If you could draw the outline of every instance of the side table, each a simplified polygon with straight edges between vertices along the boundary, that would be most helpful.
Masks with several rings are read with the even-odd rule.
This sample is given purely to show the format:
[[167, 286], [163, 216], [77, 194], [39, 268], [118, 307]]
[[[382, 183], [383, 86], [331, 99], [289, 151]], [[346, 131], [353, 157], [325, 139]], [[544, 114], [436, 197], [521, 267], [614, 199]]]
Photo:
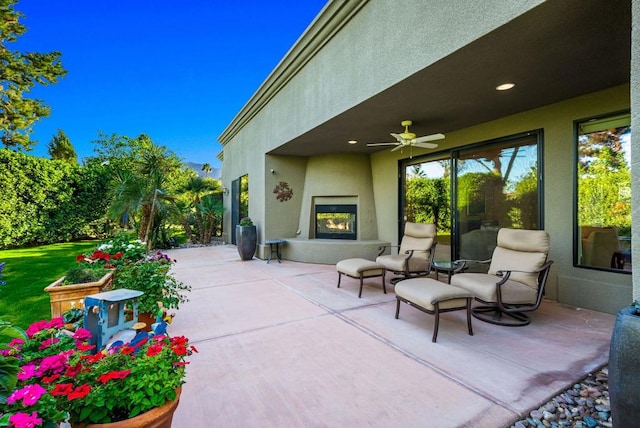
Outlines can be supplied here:
[[283, 245], [286, 241], [282, 239], [272, 239], [268, 240], [264, 240], [266, 241], [264, 243], [269, 245], [270, 247], [269, 257], [268, 257], [267, 262], [268, 264], [271, 260], [273, 255], [275, 255], [277, 260], [278, 260], [278, 263], [281, 263], [281, 245]]
[[448, 277], [447, 283], [450, 284], [451, 276], [461, 271], [464, 265], [460, 263], [453, 261], [435, 261], [431, 263], [435, 272], [437, 281], [439, 278], [439, 273], [447, 273]]

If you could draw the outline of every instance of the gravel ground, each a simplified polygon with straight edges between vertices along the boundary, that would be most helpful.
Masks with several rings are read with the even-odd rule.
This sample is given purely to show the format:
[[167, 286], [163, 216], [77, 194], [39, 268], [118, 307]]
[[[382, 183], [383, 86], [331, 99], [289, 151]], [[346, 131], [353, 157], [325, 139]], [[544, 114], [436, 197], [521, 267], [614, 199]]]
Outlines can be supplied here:
[[589, 374], [586, 378], [552, 399], [547, 403], [530, 412], [527, 418], [515, 422], [509, 427], [514, 428], [545, 427], [576, 427], [581, 428], [612, 427], [608, 386], [608, 366], [595, 373]]

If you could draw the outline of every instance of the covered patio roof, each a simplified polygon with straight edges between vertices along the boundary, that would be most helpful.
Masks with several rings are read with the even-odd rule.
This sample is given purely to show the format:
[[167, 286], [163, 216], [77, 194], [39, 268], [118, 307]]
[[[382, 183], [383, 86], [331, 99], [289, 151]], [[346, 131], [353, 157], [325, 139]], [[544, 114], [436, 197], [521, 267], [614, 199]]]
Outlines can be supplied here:
[[[412, 131], [419, 136], [439, 132], [445, 133], [556, 102], [629, 82], [631, 46], [631, 2], [627, 0], [615, 1], [549, 0], [433, 64], [273, 150], [271, 154], [301, 156], [310, 156], [339, 153], [373, 153], [386, 147], [367, 148], [365, 143], [390, 141], [389, 133], [401, 131], [400, 120], [413, 119]], [[242, 111], [221, 137], [222, 143], [244, 118]], [[277, 68], [263, 86], [285, 78], [284, 71]], [[516, 88], [501, 93], [494, 88], [503, 82], [515, 82]], [[260, 89], [244, 109], [249, 110], [264, 93]], [[279, 67], [284, 67], [296, 58], [285, 58]], [[348, 145], [347, 140], [357, 140], [360, 144]]]

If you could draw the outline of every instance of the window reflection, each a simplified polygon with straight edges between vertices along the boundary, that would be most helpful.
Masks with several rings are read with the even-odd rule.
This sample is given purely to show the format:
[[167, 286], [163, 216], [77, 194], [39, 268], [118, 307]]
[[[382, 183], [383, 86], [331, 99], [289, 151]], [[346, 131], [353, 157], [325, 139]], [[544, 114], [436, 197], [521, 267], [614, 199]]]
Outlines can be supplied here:
[[598, 268], [631, 271], [631, 206], [630, 135], [630, 114], [626, 113], [581, 122], [577, 124], [578, 135], [577, 148], [578, 157], [577, 168], [577, 213], [578, 239], [576, 252], [578, 265]]
[[457, 212], [460, 236], [460, 258], [464, 259], [483, 260], [490, 259], [496, 244], [498, 230], [503, 227], [512, 228], [535, 229], [539, 228], [538, 189], [538, 134], [533, 133], [522, 137], [512, 138], [486, 146], [464, 150], [459, 153], [456, 172], [457, 196]]

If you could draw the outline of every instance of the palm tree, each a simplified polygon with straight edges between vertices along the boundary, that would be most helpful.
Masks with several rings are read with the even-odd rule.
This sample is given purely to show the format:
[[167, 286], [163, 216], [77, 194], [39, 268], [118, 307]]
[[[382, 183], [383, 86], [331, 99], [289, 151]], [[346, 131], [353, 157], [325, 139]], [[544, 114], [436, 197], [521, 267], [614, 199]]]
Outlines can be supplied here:
[[[167, 188], [170, 176], [179, 170], [180, 162], [175, 155], [165, 147], [155, 145], [148, 136], [142, 134], [131, 145], [134, 149], [130, 154], [132, 161], [131, 168], [124, 168], [116, 169], [114, 176], [114, 198], [109, 211], [111, 218], [119, 219], [126, 214], [137, 223], [138, 238], [147, 243], [149, 249], [153, 247], [152, 239], [150, 239], [152, 228], [159, 228], [160, 224], [153, 224], [158, 212], [168, 210], [167, 203], [174, 201]], [[168, 217], [158, 216], [160, 220]]]
[[204, 163], [201, 170], [205, 172], [205, 176], [208, 177], [208, 173], [209, 175], [212, 171], [212, 168], [210, 164], [208, 163]]

